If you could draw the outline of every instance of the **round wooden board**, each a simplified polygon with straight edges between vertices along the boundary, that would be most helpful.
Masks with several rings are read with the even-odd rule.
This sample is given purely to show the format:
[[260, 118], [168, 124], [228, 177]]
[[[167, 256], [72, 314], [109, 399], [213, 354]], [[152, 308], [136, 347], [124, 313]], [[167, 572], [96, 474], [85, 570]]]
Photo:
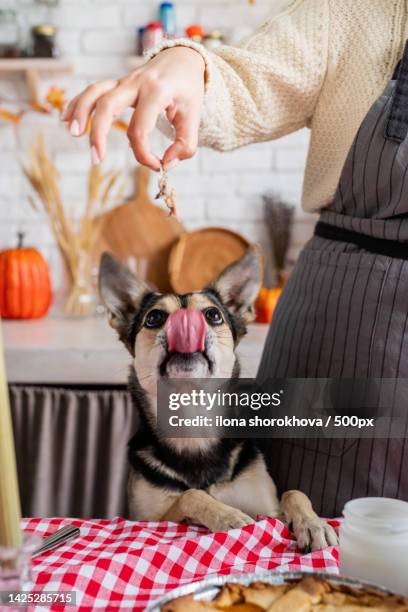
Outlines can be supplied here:
[[183, 234], [171, 249], [169, 260], [169, 275], [171, 285], [174, 291], [181, 294], [201, 290], [213, 281], [229, 265], [243, 256], [249, 246], [249, 242], [238, 233], [222, 228], [207, 228], [190, 233]]
[[95, 248], [95, 258], [98, 262], [102, 251], [110, 252], [127, 264], [134, 260], [145, 265], [145, 277], [141, 280], [146, 280], [161, 291], [166, 292], [171, 290], [168, 274], [168, 260], [171, 248], [180, 236], [185, 233], [184, 227], [176, 217], [169, 217], [168, 210], [151, 202], [148, 193], [149, 171], [140, 165], [137, 170], [137, 193], [133, 199], [105, 213], [94, 221], [100, 224], [100, 236]]

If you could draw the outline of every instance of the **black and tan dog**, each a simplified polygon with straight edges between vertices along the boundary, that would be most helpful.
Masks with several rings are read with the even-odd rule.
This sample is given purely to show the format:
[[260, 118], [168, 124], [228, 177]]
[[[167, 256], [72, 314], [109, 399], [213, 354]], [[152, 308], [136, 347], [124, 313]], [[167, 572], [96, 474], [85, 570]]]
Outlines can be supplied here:
[[155, 426], [157, 407], [157, 384], [160, 377], [197, 378], [230, 378], [239, 374], [239, 366], [235, 353], [236, 346], [246, 331], [246, 326], [253, 318], [253, 305], [261, 284], [262, 266], [259, 251], [253, 247], [241, 260], [227, 268], [211, 286], [202, 291], [185, 295], [161, 294], [153, 291], [110, 255], [103, 254], [100, 271], [100, 292], [108, 310], [110, 322], [133, 358], [130, 379], [130, 390], [140, 417], [140, 428], [128, 445], [131, 470], [128, 492], [131, 518], [135, 520], [157, 520], [188, 521], [204, 525], [215, 532], [252, 524], [258, 515], [276, 517], [280, 515], [292, 526], [300, 548], [318, 549], [336, 543], [336, 536], [332, 528], [316, 515], [308, 498], [299, 491], [286, 492], [279, 503], [275, 485], [267, 471], [263, 457], [253, 440], [178, 439], [160, 437]]

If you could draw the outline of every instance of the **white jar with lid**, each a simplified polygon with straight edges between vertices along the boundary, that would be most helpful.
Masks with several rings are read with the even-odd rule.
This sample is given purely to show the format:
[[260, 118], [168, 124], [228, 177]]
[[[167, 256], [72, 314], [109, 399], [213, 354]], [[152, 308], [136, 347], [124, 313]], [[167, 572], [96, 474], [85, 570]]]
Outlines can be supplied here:
[[351, 500], [344, 507], [344, 520], [340, 527], [340, 574], [368, 581], [401, 594], [408, 595], [408, 503], [400, 500], [385, 498], [367, 498]]

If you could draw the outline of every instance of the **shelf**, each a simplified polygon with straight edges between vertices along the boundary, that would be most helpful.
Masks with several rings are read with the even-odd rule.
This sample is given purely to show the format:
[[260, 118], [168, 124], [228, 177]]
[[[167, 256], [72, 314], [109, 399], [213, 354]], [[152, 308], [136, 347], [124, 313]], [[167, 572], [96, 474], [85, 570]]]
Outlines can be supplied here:
[[28, 91], [32, 102], [39, 102], [38, 87], [40, 73], [72, 73], [73, 69], [73, 64], [66, 60], [55, 58], [17, 58], [15, 59], [0, 59], [0, 76], [15, 73], [21, 73], [25, 75]]
[[146, 63], [146, 59], [142, 56], [129, 56], [127, 60], [128, 66], [129, 68], [134, 70], [140, 67]]
[[0, 59], [0, 72], [18, 72], [30, 70], [34, 70], [40, 72], [71, 72], [73, 68], [73, 64], [66, 60], [54, 58], [18, 58], [14, 59]]

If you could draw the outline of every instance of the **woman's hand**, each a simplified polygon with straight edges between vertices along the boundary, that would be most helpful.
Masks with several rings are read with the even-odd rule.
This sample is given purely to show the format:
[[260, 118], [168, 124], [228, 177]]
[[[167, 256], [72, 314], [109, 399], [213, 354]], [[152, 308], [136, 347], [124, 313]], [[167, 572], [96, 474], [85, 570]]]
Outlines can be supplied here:
[[111, 80], [96, 82], [71, 101], [61, 119], [70, 123], [71, 135], [79, 136], [84, 133], [89, 117], [94, 113], [90, 138], [92, 159], [93, 163], [100, 163], [105, 157], [107, 136], [114, 121], [130, 106], [134, 109], [128, 132], [128, 137], [135, 156], [138, 161], [154, 170], [160, 170], [160, 160], [150, 151], [149, 136], [155, 127], [159, 114], [165, 110], [168, 120], [175, 126], [176, 140], [167, 150], [163, 158], [163, 165], [168, 168], [175, 165], [177, 161], [192, 157], [196, 152], [204, 91], [205, 63], [200, 54], [194, 50], [186, 47], [175, 47], [161, 52], [144, 66], [119, 81]]

